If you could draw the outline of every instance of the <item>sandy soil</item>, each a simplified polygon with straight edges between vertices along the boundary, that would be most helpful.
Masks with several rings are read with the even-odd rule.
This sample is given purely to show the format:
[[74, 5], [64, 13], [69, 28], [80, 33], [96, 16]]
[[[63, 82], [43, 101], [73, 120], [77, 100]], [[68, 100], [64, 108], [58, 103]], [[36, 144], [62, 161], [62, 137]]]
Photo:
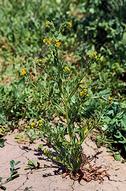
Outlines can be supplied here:
[[[64, 178], [60, 175], [54, 175], [54, 171], [58, 168], [54, 167], [50, 167], [52, 163], [47, 160], [42, 160], [43, 156], [36, 155], [35, 149], [37, 149], [41, 141], [36, 141], [36, 143], [29, 146], [29, 150], [23, 148], [23, 145], [16, 143], [14, 138], [16, 134], [6, 135], [5, 147], [0, 148], [0, 177], [2, 177], [4, 182], [10, 175], [10, 165], [9, 163], [11, 160], [20, 161], [18, 165], [18, 172], [20, 176], [9, 182], [4, 185], [7, 191], [126, 191], [126, 165], [120, 162], [114, 160], [110, 152], [107, 152], [106, 148], [103, 147], [99, 149], [96, 146], [91, 140], [87, 139], [84, 144], [83, 147], [85, 153], [91, 155], [95, 154], [98, 151], [103, 151], [98, 157], [96, 161], [96, 165], [103, 165], [103, 168], [107, 168], [110, 175], [110, 181], [106, 177], [103, 183], [100, 184], [96, 181], [92, 181], [88, 183], [82, 180], [81, 183], [75, 182], [68, 177]], [[37, 160], [40, 164], [40, 169], [29, 170], [25, 170], [26, 166], [27, 166], [28, 160]]]

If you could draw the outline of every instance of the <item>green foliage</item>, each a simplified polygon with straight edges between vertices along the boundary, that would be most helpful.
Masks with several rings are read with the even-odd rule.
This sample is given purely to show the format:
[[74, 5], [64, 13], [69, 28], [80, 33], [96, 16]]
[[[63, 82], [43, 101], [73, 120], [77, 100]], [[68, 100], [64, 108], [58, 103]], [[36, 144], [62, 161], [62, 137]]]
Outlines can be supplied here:
[[125, 14], [126, 1], [120, 0], [121, 1], [115, 0], [116, 1], [102, 0], [97, 0], [95, 1], [91, 0], [87, 0], [79, 4], [80, 13], [83, 15], [79, 18], [78, 19], [78, 15], [76, 15], [75, 20], [77, 24], [78, 39], [79, 37], [81, 42], [83, 46], [84, 52], [93, 47], [99, 52], [101, 52], [106, 55], [109, 55], [109, 60], [110, 58], [125, 62], [125, 56], [126, 56], [123, 50], [126, 48], [123, 42], [123, 35], [125, 31], [125, 27], [126, 21]]
[[87, 120], [83, 125], [82, 127], [78, 126], [74, 124], [69, 124], [69, 126], [64, 126], [63, 124], [59, 124], [56, 126], [50, 127], [50, 125], [46, 126], [43, 131], [44, 131], [44, 135], [47, 139], [49, 146], [50, 144], [53, 149], [54, 150], [44, 149], [43, 151], [46, 156], [50, 158], [54, 161], [59, 163], [61, 166], [70, 171], [73, 173], [75, 173], [79, 170], [82, 163], [83, 154], [82, 151], [82, 144], [84, 140], [92, 128], [93, 127], [95, 126], [95, 122], [90, 120]]
[[0, 139], [0, 148], [2, 148], [6, 145], [4, 145], [5, 140], [1, 138]]
[[40, 165], [40, 163], [35, 160], [28, 160], [27, 168], [25, 169], [29, 169], [33, 170], [34, 169], [38, 169]]
[[11, 181], [16, 178], [19, 177], [19, 174], [18, 174], [16, 166], [20, 163], [20, 161], [16, 162], [13, 160], [11, 160], [10, 163], [10, 176], [7, 180], [7, 181]]
[[[40, 137], [46, 138], [54, 150], [45, 150], [44, 154], [63, 165], [68, 171], [77, 172], [82, 163], [82, 143], [92, 129], [98, 127], [102, 133], [106, 143], [106, 139], [113, 143], [112, 146], [118, 148], [119, 152], [126, 152], [126, 125], [125, 113], [126, 107], [125, 103], [126, 55], [126, 42], [125, 44], [126, 23], [125, 10], [126, 0], [113, 1], [97, 0], [73, 1], [69, 0], [50, 0], [46, 1], [36, 0], [7, 0], [0, 2], [0, 104], [0, 136], [3, 136], [9, 128], [13, 130], [16, 126], [21, 129], [26, 126], [25, 133], [31, 142]], [[24, 124], [19, 122], [24, 121]]]
[[[70, 68], [66, 70], [72, 74], [67, 74], [64, 67], [64, 63], [60, 60], [59, 61], [58, 51], [55, 47], [51, 47], [52, 55], [53, 56], [52, 63], [52, 67], [53, 73], [51, 73], [51, 78], [49, 82], [52, 84], [51, 89], [50, 102], [52, 102], [55, 109], [55, 113], [63, 117], [66, 122], [64, 125], [61, 121], [55, 124], [48, 124], [47, 126], [45, 122], [45, 127], [42, 128], [43, 134], [47, 139], [49, 143], [52, 147], [55, 153], [55, 157], [53, 153], [45, 149], [43, 153], [55, 161], [59, 162], [63, 166], [68, 170], [73, 172], [77, 172], [79, 170], [82, 163], [82, 144], [88, 133], [94, 126], [94, 120], [90, 118], [91, 119], [85, 121], [80, 124], [78, 122], [78, 118], [80, 121], [80, 107], [87, 98], [87, 89], [80, 91], [82, 89], [83, 85], [82, 81], [83, 77], [83, 73], [80, 73], [80, 76], [77, 77], [73, 76]], [[77, 71], [73, 71], [74, 74]], [[61, 99], [57, 99], [58, 96]], [[71, 81], [68, 80], [70, 77]]]
[[113, 102], [111, 105], [106, 108], [105, 107], [104, 113], [102, 117], [102, 121], [104, 125], [103, 124], [103, 129], [105, 132], [108, 139], [113, 140], [114, 147], [115, 145], [118, 150], [119, 150], [121, 154], [125, 156], [126, 150], [126, 137], [125, 139], [126, 133], [126, 117], [125, 112], [126, 114], [126, 110], [125, 108], [121, 108], [121, 105], [117, 102]]

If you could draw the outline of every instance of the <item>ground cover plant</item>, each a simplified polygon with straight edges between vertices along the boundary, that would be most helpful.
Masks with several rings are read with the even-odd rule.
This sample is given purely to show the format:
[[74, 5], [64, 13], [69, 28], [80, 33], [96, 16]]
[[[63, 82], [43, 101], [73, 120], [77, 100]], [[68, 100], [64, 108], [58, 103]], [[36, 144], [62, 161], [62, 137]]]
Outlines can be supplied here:
[[[126, 0], [115, 1], [93, 0], [88, 1], [54, 0], [43, 1], [25, 0], [19, 1], [3, 0], [0, 3], [0, 79], [0, 136], [2, 137], [9, 131], [17, 128], [21, 131], [25, 131], [25, 135], [33, 142], [37, 138], [41, 137], [51, 149], [45, 149], [43, 146], [41, 149], [45, 155], [62, 166], [63, 172], [79, 179], [83, 178], [83, 164], [87, 162], [86, 153], [82, 153], [82, 144], [87, 136], [96, 128], [98, 132], [96, 138], [97, 144], [107, 144], [112, 150], [125, 158], [126, 154], [126, 101], [125, 97], [126, 89], [126, 27], [125, 8]], [[91, 170], [101, 178], [97, 172], [98, 169], [96, 168]], [[17, 140], [22, 139], [18, 135]], [[108, 176], [105, 172], [102, 176]], [[0, 141], [2, 146], [4, 141]]]

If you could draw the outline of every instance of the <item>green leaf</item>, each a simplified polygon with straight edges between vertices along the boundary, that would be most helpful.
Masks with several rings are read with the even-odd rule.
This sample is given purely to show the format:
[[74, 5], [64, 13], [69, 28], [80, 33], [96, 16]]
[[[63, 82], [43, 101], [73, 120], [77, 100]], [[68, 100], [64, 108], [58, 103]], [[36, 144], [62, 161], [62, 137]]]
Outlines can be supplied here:
[[121, 124], [125, 129], [126, 127], [126, 116], [123, 116], [122, 120], [121, 118]]
[[6, 141], [4, 139], [0, 139], [0, 148], [3, 148], [5, 146], [4, 142]]
[[117, 161], [121, 161], [121, 156], [119, 152], [115, 152], [117, 153], [114, 153], [114, 159]]

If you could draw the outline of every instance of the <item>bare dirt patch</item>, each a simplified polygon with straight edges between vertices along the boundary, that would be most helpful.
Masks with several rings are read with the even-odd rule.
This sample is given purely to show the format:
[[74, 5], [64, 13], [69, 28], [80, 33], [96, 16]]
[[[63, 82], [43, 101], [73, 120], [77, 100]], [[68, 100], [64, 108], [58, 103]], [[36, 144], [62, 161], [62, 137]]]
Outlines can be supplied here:
[[[57, 170], [57, 166], [50, 161], [45, 158], [42, 153], [37, 153], [36, 150], [41, 142], [40, 140], [33, 144], [29, 145], [25, 144], [26, 145], [16, 143], [14, 138], [16, 134], [15, 133], [5, 136], [6, 140], [4, 148], [0, 148], [0, 178], [1, 176], [4, 183], [10, 175], [10, 160], [19, 161], [21, 162], [17, 166], [17, 171], [20, 176], [4, 184], [7, 191], [65, 191], [125, 191], [126, 181], [126, 165], [120, 162], [114, 160], [109, 151], [107, 153], [107, 149], [103, 147], [98, 149], [94, 142], [89, 139], [87, 139], [83, 145], [84, 152], [88, 155], [95, 155], [98, 151], [100, 153], [93, 162], [95, 164], [98, 166], [102, 165], [103, 169], [107, 169], [108, 174], [110, 174], [110, 180], [106, 177], [101, 184], [97, 181], [93, 181], [89, 182], [82, 181], [79, 183], [70, 179], [69, 176], [63, 179], [62, 175], [55, 175], [55, 171]], [[33, 170], [27, 169], [28, 160], [34, 160], [38, 162], [40, 166]]]

